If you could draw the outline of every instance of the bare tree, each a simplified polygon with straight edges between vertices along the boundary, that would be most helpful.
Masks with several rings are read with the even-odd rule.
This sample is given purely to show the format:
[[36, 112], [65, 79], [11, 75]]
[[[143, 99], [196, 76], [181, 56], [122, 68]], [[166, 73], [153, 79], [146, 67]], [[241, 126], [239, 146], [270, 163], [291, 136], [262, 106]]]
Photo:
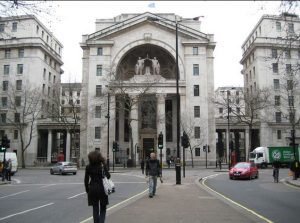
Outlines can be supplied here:
[[31, 87], [29, 85], [23, 86], [18, 84], [16, 85], [10, 85], [7, 96], [8, 100], [7, 101], [7, 123], [12, 125], [16, 129], [17, 129], [20, 137], [21, 145], [22, 168], [26, 168], [25, 161], [25, 153], [27, 149], [30, 145], [34, 136], [36, 133], [36, 122], [40, 114], [41, 110], [41, 98], [40, 89]]
[[214, 101], [216, 105], [220, 105], [223, 108], [224, 116], [228, 116], [228, 112], [230, 116], [226, 118], [231, 118], [231, 122], [239, 123], [243, 123], [247, 125], [249, 129], [249, 148], [250, 152], [252, 148], [252, 134], [253, 126], [263, 120], [263, 116], [260, 114], [263, 110], [270, 106], [270, 91], [267, 87], [263, 89], [254, 89], [254, 91], [250, 92], [239, 91], [239, 94], [234, 94], [230, 95], [228, 91], [221, 93], [217, 93]]
[[204, 143], [205, 136], [207, 135], [207, 132], [203, 131], [205, 130], [200, 131], [200, 137], [195, 137], [195, 130], [196, 124], [194, 120], [190, 118], [188, 119], [185, 117], [183, 117], [181, 121], [181, 126], [182, 130], [186, 133], [189, 139], [189, 143], [190, 143], [189, 149], [191, 156], [192, 167], [194, 167], [194, 157], [193, 153], [195, 149], [201, 147]]
[[[129, 79], [125, 79], [117, 74], [116, 72], [110, 70], [108, 85], [111, 94], [115, 96], [117, 103], [116, 110], [123, 111], [125, 112], [125, 118], [126, 124], [128, 128], [128, 136], [130, 143], [130, 159], [134, 161], [134, 155], [133, 134], [132, 123], [138, 121], [139, 116], [138, 118], [137, 114], [133, 114], [134, 110], [139, 108], [139, 105], [147, 100], [149, 104], [148, 110], [156, 110], [150, 108], [157, 104], [151, 103], [152, 99], [148, 96], [155, 93], [153, 88], [160, 80], [159, 76], [149, 75], [136, 75]], [[150, 123], [153, 118], [156, 118], [155, 114], [148, 112], [145, 117]]]

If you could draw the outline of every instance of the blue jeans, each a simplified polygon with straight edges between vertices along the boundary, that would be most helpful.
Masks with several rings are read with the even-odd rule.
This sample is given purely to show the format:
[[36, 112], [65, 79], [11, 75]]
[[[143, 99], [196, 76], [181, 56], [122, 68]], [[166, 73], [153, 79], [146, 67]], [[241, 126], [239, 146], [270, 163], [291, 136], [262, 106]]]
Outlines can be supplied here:
[[106, 212], [106, 205], [101, 205], [101, 202], [100, 205], [100, 215], [99, 212], [99, 203], [95, 205], [93, 205], [93, 215], [94, 223], [103, 223], [105, 222]]
[[156, 192], [157, 180], [157, 176], [149, 176], [149, 196], [154, 196]]

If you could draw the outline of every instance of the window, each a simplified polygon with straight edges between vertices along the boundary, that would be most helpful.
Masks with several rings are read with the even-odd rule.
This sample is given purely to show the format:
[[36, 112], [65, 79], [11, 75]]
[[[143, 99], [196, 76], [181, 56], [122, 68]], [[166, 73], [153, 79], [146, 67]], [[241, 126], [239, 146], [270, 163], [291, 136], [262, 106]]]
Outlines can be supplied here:
[[198, 55], [198, 47], [193, 47], [193, 55]]
[[101, 137], [101, 128], [99, 127], [95, 127], [95, 139], [100, 139]]
[[200, 148], [198, 147], [196, 148], [195, 149], [195, 156], [200, 156]]
[[15, 113], [14, 117], [15, 115], [14, 119], [15, 117], [15, 123], [20, 123], [20, 113]]
[[8, 83], [10, 82], [6, 81], [3, 81], [3, 86], [2, 87], [3, 91], [7, 91], [8, 89]]
[[51, 72], [49, 72], [48, 76], [48, 80], [50, 83], [51, 79], [51, 74], [52, 76]]
[[73, 99], [69, 99], [69, 105], [73, 105]]
[[280, 123], [281, 121], [281, 112], [276, 112], [275, 115], [275, 119], [276, 123]]
[[289, 23], [288, 26], [288, 31], [292, 33], [294, 33], [294, 24], [293, 23]]
[[239, 91], [237, 89], [236, 93], [237, 97], [239, 95]]
[[286, 64], [286, 72], [287, 74], [291, 74], [291, 64]]
[[80, 91], [77, 91], [77, 96], [80, 96]]
[[36, 29], [36, 34], [40, 33], [39, 32], [39, 26], [37, 24]]
[[291, 59], [291, 51], [289, 50], [285, 50], [285, 58], [287, 59]]
[[278, 63], [273, 63], [272, 66], [273, 73], [278, 73]]
[[17, 67], [17, 74], [23, 74], [23, 64], [18, 64]]
[[49, 97], [50, 95], [50, 93], [51, 89], [52, 88], [48, 87], [48, 92], [47, 93]]
[[282, 139], [282, 134], [281, 130], [277, 130], [277, 138], [278, 140]]
[[236, 108], [237, 114], [240, 114], [240, 108], [238, 107]]
[[17, 140], [18, 138], [18, 130], [14, 130], [14, 140]]
[[56, 76], [53, 76], [53, 83], [57, 82], [56, 81]]
[[17, 80], [16, 83], [16, 90], [22, 90], [22, 80]]
[[42, 40], [44, 37], [44, 31], [42, 31]]
[[293, 90], [293, 84], [294, 84], [293, 80], [287, 80], [287, 90]]
[[281, 31], [281, 23], [280, 22], [276, 22], [276, 29], [277, 31]]
[[97, 65], [96, 77], [97, 76], [102, 76], [102, 65]]
[[288, 96], [288, 103], [290, 107], [293, 107], [294, 105], [294, 96]]
[[5, 24], [0, 24], [0, 32], [4, 32]]
[[47, 44], [49, 41], [49, 36], [47, 35], [46, 40]]
[[63, 106], [65, 104], [65, 100], [63, 98], [61, 102]]
[[21, 106], [21, 96], [16, 96], [15, 99], [15, 106]]
[[97, 55], [103, 55], [103, 49], [104, 48], [101, 47], [97, 48]]
[[274, 86], [274, 90], [279, 90], [280, 89], [279, 80], [280, 79], [273, 79]]
[[223, 108], [219, 108], [219, 114], [223, 114]]
[[8, 75], [10, 71], [10, 65], [4, 65], [4, 75]]
[[253, 77], [255, 78], [256, 73], [255, 72], [255, 67], [253, 67]]
[[95, 111], [95, 118], [101, 118], [101, 106], [96, 106]]
[[1, 123], [6, 123], [6, 113], [1, 113]]
[[193, 75], [195, 76], [199, 76], [199, 65], [197, 64], [193, 64]]
[[5, 57], [6, 59], [10, 58], [11, 54], [11, 50], [9, 49], [5, 49]]
[[194, 85], [194, 96], [199, 96], [200, 95], [199, 92], [199, 85]]
[[44, 57], [44, 61], [47, 62], [47, 55], [45, 53]]
[[275, 101], [275, 106], [280, 106], [281, 102], [280, 101], [280, 95], [279, 97], [278, 95], [274, 97]]
[[17, 22], [13, 22], [12, 25], [12, 31], [17, 31]]
[[200, 118], [200, 106], [194, 106], [194, 117], [196, 118]]
[[80, 105], [80, 100], [78, 98], [76, 101], [77, 105]]
[[195, 126], [194, 128], [194, 132], [195, 136], [194, 134], [195, 139], [199, 139], [200, 137], [200, 127], [199, 126]]
[[298, 59], [300, 59], [300, 50], [298, 50]]
[[44, 67], [43, 74], [43, 80], [47, 79], [46, 78], [46, 69]]
[[96, 85], [96, 97], [100, 97], [102, 94], [102, 86], [100, 85]]
[[7, 97], [2, 97], [2, 101], [1, 99], [2, 103], [2, 107], [5, 108], [7, 107]]
[[278, 54], [277, 56], [277, 49], [272, 49], [272, 58], [277, 58]]
[[45, 84], [43, 84], [42, 91], [42, 93], [45, 93]]
[[19, 58], [23, 58], [24, 56], [24, 49], [22, 48], [18, 50], [18, 56]]

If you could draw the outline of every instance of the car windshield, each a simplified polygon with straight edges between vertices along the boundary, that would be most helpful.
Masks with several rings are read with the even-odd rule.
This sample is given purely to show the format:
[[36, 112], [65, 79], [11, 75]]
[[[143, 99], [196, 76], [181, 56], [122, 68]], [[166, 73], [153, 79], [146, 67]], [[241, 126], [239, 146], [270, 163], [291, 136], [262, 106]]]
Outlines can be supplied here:
[[234, 166], [236, 168], [249, 168], [250, 164], [248, 163], [239, 163]]

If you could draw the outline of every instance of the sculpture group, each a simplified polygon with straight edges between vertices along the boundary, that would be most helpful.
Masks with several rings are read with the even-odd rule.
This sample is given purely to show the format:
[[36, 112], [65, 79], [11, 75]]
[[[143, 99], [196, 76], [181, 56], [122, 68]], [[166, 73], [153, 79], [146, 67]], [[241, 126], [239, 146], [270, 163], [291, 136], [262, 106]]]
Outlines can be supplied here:
[[[160, 65], [158, 61], [155, 56], [153, 59], [148, 58], [148, 54], [147, 57], [143, 59], [140, 57], [139, 57], [135, 66], [135, 74], [138, 75], [143, 75], [143, 71], [145, 66], [145, 61], [147, 60], [151, 61], [152, 65], [153, 75], [159, 75], [160, 73]], [[150, 74], [149, 70], [146, 69], [145, 75], [146, 73], [146, 75]]]

